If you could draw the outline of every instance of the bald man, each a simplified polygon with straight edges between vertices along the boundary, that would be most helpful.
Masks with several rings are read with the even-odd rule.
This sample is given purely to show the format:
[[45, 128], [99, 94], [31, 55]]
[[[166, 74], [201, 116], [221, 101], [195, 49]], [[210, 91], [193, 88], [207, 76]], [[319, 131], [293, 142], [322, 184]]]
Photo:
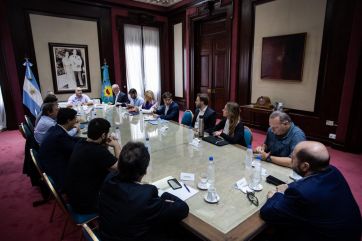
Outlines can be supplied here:
[[121, 91], [120, 92], [120, 88], [118, 84], [113, 84], [112, 87], [112, 89], [114, 96], [113, 104], [123, 104], [124, 106], [130, 102], [128, 98], [127, 94], [126, 94]]
[[68, 99], [68, 106], [84, 105], [85, 104], [89, 105], [93, 104], [93, 102], [87, 95], [82, 93], [82, 89], [79, 87], [77, 87], [75, 91], [75, 94], [71, 95]]
[[276, 164], [282, 166], [291, 167], [291, 155], [296, 145], [300, 142], [306, 140], [304, 132], [297, 126], [293, 123], [289, 115], [283, 112], [279, 111], [274, 111], [269, 118], [269, 123], [270, 127], [268, 130], [266, 138], [264, 143], [262, 146], [258, 146], [255, 150], [257, 153], [261, 154], [262, 160]]
[[292, 167], [294, 171], [303, 177], [303, 178], [288, 185], [277, 186], [276, 190], [268, 193], [268, 199], [265, 205], [260, 209], [260, 215], [266, 222], [275, 226], [276, 232], [272, 240], [282, 240], [305, 241], [309, 240], [318, 241], [335, 241], [339, 240], [348, 241], [359, 241], [361, 236], [361, 215], [357, 204], [346, 181], [340, 172], [333, 166], [329, 165], [329, 154], [325, 146], [321, 143], [309, 141], [304, 141], [297, 144], [292, 154]]

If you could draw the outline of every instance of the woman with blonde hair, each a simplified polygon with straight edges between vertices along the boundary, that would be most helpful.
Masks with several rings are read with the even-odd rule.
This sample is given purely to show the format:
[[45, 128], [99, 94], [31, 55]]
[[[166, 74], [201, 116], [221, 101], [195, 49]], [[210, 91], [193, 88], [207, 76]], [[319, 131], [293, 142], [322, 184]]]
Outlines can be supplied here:
[[141, 107], [141, 111], [144, 113], [153, 113], [153, 111], [157, 109], [157, 104], [158, 106], [157, 100], [156, 102], [155, 97], [153, 91], [149, 90], [146, 90], [144, 96], [145, 100], [142, 106]]
[[223, 110], [223, 115], [224, 119], [220, 121], [220, 123], [215, 126], [212, 131], [213, 135], [215, 136], [219, 136], [226, 140], [227, 141], [232, 144], [240, 144], [244, 146], [246, 146], [244, 136], [244, 126], [240, 118], [240, 105], [234, 102], [228, 102], [225, 106]]

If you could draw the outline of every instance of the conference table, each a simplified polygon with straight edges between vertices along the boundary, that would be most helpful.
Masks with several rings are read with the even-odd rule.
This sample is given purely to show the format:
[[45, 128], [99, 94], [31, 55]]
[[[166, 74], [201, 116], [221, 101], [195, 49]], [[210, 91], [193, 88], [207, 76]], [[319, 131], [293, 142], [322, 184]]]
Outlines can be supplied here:
[[[259, 199], [259, 207], [252, 204], [244, 193], [235, 188], [234, 184], [245, 176], [244, 160], [246, 152], [244, 147], [237, 145], [227, 145], [221, 147], [202, 141], [197, 148], [189, 144], [189, 137], [190, 131], [187, 127], [171, 121], [161, 124], [153, 125], [144, 120], [146, 115], [130, 115], [122, 109], [114, 108], [111, 131], [114, 132], [117, 126], [120, 131], [119, 144], [123, 145], [129, 141], [138, 141], [145, 142], [145, 136], [149, 137], [150, 149], [150, 165], [142, 182], [152, 183], [171, 175], [180, 180], [180, 172], [195, 173], [195, 181], [184, 181], [187, 185], [196, 189], [201, 174], [207, 172], [209, 156], [213, 156], [215, 165], [215, 185], [220, 201], [216, 204], [211, 204], [204, 201], [204, 197], [207, 192], [202, 190], [186, 200], [190, 210], [188, 217], [181, 222], [183, 226], [204, 240], [249, 240], [265, 228], [265, 224], [259, 216], [259, 210], [266, 201], [268, 191], [275, 190], [275, 186], [265, 182], [265, 174], [262, 180], [263, 190], [254, 194]], [[291, 169], [282, 167], [262, 161], [262, 165], [268, 175], [272, 175], [288, 183]]]

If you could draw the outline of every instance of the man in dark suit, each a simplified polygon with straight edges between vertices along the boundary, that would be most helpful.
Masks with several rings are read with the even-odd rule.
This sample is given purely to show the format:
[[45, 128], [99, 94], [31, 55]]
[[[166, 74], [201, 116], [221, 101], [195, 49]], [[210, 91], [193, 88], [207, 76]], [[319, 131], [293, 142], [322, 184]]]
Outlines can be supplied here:
[[192, 121], [192, 126], [197, 129], [199, 128], [199, 117], [203, 115], [204, 123], [204, 130], [207, 132], [212, 129], [215, 125], [216, 121], [216, 112], [208, 106], [209, 99], [207, 94], [201, 93], [199, 94], [198, 94], [195, 102], [196, 106], [195, 114]]
[[277, 230], [272, 240], [282, 240], [305, 241], [309, 240], [318, 241], [359, 241], [361, 236], [361, 215], [357, 204], [346, 181], [340, 172], [333, 166], [329, 165], [329, 154], [325, 146], [321, 143], [309, 141], [304, 141], [297, 144], [292, 155], [292, 169], [304, 178], [288, 185], [285, 184], [277, 187], [276, 190], [268, 193], [268, 199], [265, 205], [260, 209], [260, 215], [266, 222], [275, 226]]
[[49, 129], [46, 134], [40, 148], [39, 155], [39, 160], [42, 167], [45, 172], [52, 178], [55, 183], [56, 187], [61, 190], [64, 188], [66, 172], [69, 160], [74, 147], [79, 138], [73, 137], [68, 134], [68, 131], [75, 127], [77, 122], [76, 111], [72, 109], [68, 108], [62, 108], [58, 110], [57, 120], [57, 124]]
[[126, 104], [129, 104], [130, 102], [128, 98], [127, 94], [123, 93], [120, 89], [118, 84], [113, 84], [112, 86], [112, 90], [114, 95], [113, 104], [120, 104], [126, 106]]
[[180, 236], [174, 233], [176, 227], [180, 227], [176, 224], [188, 215], [189, 209], [187, 204], [176, 196], [166, 192], [159, 197], [157, 187], [144, 183], [140, 183], [146, 172], [150, 160], [150, 156], [147, 149], [143, 143], [139, 142], [129, 142], [122, 148], [118, 163], [118, 173], [109, 175], [106, 180], [101, 189], [99, 197], [99, 218], [101, 240], [114, 241], [118, 241], [125, 240], [129, 241], [168, 240], [175, 240], [169, 236], [178, 237]]
[[166, 120], [172, 120], [176, 122], [178, 122], [179, 116], [179, 107], [177, 103], [173, 101], [173, 97], [171, 93], [170, 92], [166, 92], [162, 94], [164, 105], [160, 106], [160, 108], [156, 110], [156, 114], [159, 115], [160, 118]]

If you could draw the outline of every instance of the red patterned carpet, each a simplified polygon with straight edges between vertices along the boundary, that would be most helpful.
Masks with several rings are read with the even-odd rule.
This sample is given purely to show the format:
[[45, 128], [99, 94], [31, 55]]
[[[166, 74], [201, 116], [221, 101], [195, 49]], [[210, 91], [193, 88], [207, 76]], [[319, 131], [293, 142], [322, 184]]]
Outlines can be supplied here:
[[[0, 213], [2, 217], [0, 220], [0, 240], [5, 241], [48, 241], [59, 240], [64, 221], [63, 217], [58, 209], [56, 213], [56, 217], [53, 223], [49, 223], [49, 219], [52, 206], [52, 202], [35, 208], [32, 206], [32, 202], [36, 200], [40, 199], [40, 194], [36, 188], [31, 187], [29, 178], [22, 174], [22, 169], [24, 154], [24, 140], [18, 131], [5, 131], [0, 134]], [[362, 172], [362, 154], [352, 154], [339, 151], [329, 148], [332, 159], [332, 164], [341, 170], [347, 180], [358, 203], [361, 210], [362, 207], [362, 184], [361, 180]], [[65, 240], [70, 241], [80, 240], [80, 232], [69, 227]], [[254, 131], [254, 146], [261, 144], [265, 137], [264, 133], [259, 131]]]

